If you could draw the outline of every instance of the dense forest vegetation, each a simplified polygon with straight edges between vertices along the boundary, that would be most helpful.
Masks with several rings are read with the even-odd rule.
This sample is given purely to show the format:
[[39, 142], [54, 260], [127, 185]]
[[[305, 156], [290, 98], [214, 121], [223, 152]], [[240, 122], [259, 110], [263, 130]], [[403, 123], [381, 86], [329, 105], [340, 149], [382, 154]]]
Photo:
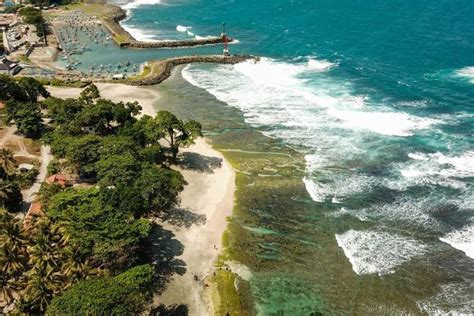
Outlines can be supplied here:
[[180, 173], [169, 168], [177, 161], [179, 149], [192, 143], [195, 138], [201, 136], [201, 125], [194, 121], [182, 121], [169, 112], [160, 110], [155, 117], [144, 116], [138, 119], [141, 108], [138, 103], [116, 103], [101, 98], [97, 87], [92, 84], [85, 88], [78, 99], [60, 99], [52, 97], [39, 82], [31, 78], [22, 78], [17, 81], [7, 76], [0, 76], [0, 101], [5, 102], [6, 124], [16, 124], [17, 132], [27, 137], [38, 139], [49, 145], [55, 158], [48, 167], [49, 174], [67, 174], [75, 180], [76, 186], [62, 185], [58, 183], [42, 184], [38, 197], [42, 213], [27, 227], [13, 215], [20, 210], [21, 196], [19, 187], [12, 177], [14, 161], [9, 156], [8, 149], [0, 156], [1, 242], [0, 262], [2, 290], [1, 297], [20, 312], [38, 314], [128, 314], [142, 311], [148, 304], [156, 283], [160, 282], [161, 261], [153, 256], [150, 245], [159, 246], [160, 240], [152, 240], [152, 232], [160, 227], [149, 218], [171, 211], [178, 202], [178, 195], [185, 183]]

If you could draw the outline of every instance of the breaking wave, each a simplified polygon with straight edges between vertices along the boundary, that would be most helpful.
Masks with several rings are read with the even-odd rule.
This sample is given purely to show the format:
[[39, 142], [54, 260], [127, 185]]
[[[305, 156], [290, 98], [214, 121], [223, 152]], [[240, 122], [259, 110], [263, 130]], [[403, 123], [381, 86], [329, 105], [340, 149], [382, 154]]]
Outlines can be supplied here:
[[124, 29], [134, 38], [139, 41], [148, 42], [152, 42], [157, 41], [156, 34], [155, 36], [154, 31], [148, 30], [139, 29], [129, 25], [123, 24], [121, 24]]
[[427, 246], [410, 238], [384, 232], [350, 230], [342, 234], [336, 234], [336, 239], [338, 244], [343, 250], [346, 256], [351, 263], [354, 272], [360, 275], [365, 274], [376, 274], [381, 275], [394, 273], [398, 266], [410, 260], [414, 257], [423, 255], [427, 251]]
[[444, 236], [439, 238], [441, 241], [446, 243], [457, 249], [462, 251], [469, 257], [474, 259], [474, 225], [472, 224], [458, 230], [449, 233]]
[[161, 4], [161, 0], [137, 0], [130, 2], [122, 6], [122, 8], [127, 10], [134, 9], [135, 9], [141, 6], [148, 5], [154, 5]]
[[179, 32], [187, 32], [191, 27], [188, 26], [178, 25], [177, 24], [176, 29]]
[[471, 67], [466, 67], [456, 71], [456, 75], [458, 76], [466, 79], [470, 81], [468, 82], [474, 83], [474, 66], [469, 66]]

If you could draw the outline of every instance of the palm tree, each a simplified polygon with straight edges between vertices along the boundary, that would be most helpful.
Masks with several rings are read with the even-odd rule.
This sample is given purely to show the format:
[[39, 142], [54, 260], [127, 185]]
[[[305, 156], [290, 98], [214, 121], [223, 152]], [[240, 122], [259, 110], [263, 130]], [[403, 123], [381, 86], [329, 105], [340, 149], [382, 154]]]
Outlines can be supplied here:
[[[3, 209], [0, 213], [0, 221], [2, 224], [0, 230], [0, 244], [7, 243], [11, 243], [15, 247], [20, 248], [24, 248], [26, 243], [26, 238], [24, 230], [20, 221], [9, 214], [5, 211]], [[4, 191], [0, 190], [0, 197]]]
[[87, 279], [92, 276], [98, 276], [103, 275], [107, 272], [98, 268], [93, 268], [89, 260], [85, 254], [81, 251], [79, 247], [68, 246], [64, 248], [61, 271], [62, 275], [66, 278], [64, 286], [64, 289], [66, 289], [72, 285], [80, 281], [80, 280]]
[[0, 148], [0, 165], [4, 170], [8, 180], [9, 172], [15, 170], [16, 162], [12, 151], [8, 149], [4, 148]]
[[18, 276], [22, 274], [25, 270], [26, 266], [26, 256], [22, 248], [16, 247], [12, 242], [5, 242], [2, 246], [0, 250], [0, 262], [1, 272], [5, 275]]
[[30, 264], [34, 266], [39, 266], [45, 268], [49, 266], [56, 268], [60, 266], [61, 249], [67, 244], [67, 239], [62, 232], [62, 227], [56, 224], [53, 224], [49, 219], [43, 218], [35, 223], [32, 234], [31, 243], [28, 248], [28, 252], [30, 256]]
[[1, 289], [0, 294], [0, 298], [4, 301], [9, 305], [13, 302], [15, 298], [19, 296], [18, 294], [21, 290], [21, 282], [19, 282], [17, 278], [15, 278], [10, 275], [4, 274], [2, 273], [0, 276], [0, 285]]
[[12, 183], [0, 180], [0, 193], [1, 207], [4, 208], [5, 206], [5, 201], [8, 199], [12, 192], [13, 186], [13, 184]]
[[62, 232], [62, 227], [52, 223], [48, 218], [41, 218], [35, 223], [31, 232], [31, 236], [28, 248], [29, 260], [28, 264], [32, 268], [26, 275], [26, 287], [22, 294], [22, 298], [20, 302], [20, 307], [23, 311], [31, 313], [41, 313], [45, 311], [48, 304], [51, 302], [52, 298], [63, 290], [65, 277], [61, 271], [61, 261], [62, 249], [67, 245], [67, 239]]
[[51, 266], [34, 266], [29, 272], [27, 278], [28, 278], [27, 285], [23, 293], [21, 305], [23, 305], [25, 310], [31, 313], [39, 313], [44, 312], [53, 298], [59, 291], [61, 282], [61, 278], [57, 271]]
[[0, 293], [0, 297], [9, 304], [17, 297], [21, 289], [22, 284], [20, 281], [27, 267], [27, 256], [25, 244], [24, 233], [22, 229], [20, 221], [14, 218], [5, 211], [0, 210], [0, 221], [1, 225], [0, 234], [0, 270], [1, 274], [0, 281], [2, 289]]

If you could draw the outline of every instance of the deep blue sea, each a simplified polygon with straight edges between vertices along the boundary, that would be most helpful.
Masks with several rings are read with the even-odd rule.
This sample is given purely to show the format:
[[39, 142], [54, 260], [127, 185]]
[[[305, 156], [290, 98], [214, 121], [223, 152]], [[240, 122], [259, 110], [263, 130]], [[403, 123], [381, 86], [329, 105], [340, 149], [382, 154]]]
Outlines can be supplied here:
[[[474, 4], [471, 0], [254, 0], [140, 0], [126, 5], [131, 17], [122, 24], [136, 37], [145, 40], [193, 38], [220, 34], [222, 22], [226, 22], [228, 35], [237, 39], [238, 43], [230, 45], [231, 52], [262, 56], [260, 63], [248, 62], [236, 65], [190, 65], [181, 74], [189, 83], [205, 90], [227, 105], [241, 110], [248, 124], [262, 129], [267, 136], [280, 139], [305, 155], [307, 175], [302, 179], [313, 202], [329, 208], [331, 217], [365, 223], [333, 234], [334, 240], [342, 250], [354, 273], [361, 278], [369, 276], [388, 279], [410, 268], [410, 261], [422, 262], [424, 268], [446, 276], [433, 284], [435, 294], [417, 301], [421, 313], [474, 313]], [[222, 47], [206, 47], [197, 49], [127, 52], [116, 50], [104, 57], [104, 62], [127, 59], [137, 62], [178, 54], [220, 52]]]

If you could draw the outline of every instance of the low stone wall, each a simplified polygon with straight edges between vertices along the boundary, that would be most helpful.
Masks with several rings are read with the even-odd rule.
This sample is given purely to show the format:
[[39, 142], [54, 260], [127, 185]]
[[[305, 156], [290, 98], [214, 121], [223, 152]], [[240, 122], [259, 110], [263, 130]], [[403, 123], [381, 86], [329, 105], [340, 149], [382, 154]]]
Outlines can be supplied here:
[[133, 77], [120, 81], [130, 85], [143, 86], [159, 84], [170, 76], [174, 67], [185, 64], [194, 63], [208, 63], [231, 64], [235, 64], [252, 59], [257, 62], [260, 58], [249, 55], [233, 55], [229, 56], [215, 55], [206, 55], [202, 56], [189, 56], [172, 58], [162, 61], [150, 62], [151, 71], [149, 75], [143, 78], [135, 79]]
[[[122, 47], [150, 49], [151, 48], [169, 48], [190, 47], [206, 45], [214, 45], [223, 43], [223, 38], [219, 36], [211, 37], [200, 39], [178, 40], [170, 40], [151, 42], [147, 42], [139, 41], [134, 38], [120, 25], [120, 21], [126, 18], [127, 15], [125, 10], [117, 6], [111, 5], [110, 12], [103, 19], [104, 26], [116, 37], [120, 37], [120, 41], [116, 40], [117, 45]], [[227, 42], [232, 42], [233, 38], [227, 38]]]

